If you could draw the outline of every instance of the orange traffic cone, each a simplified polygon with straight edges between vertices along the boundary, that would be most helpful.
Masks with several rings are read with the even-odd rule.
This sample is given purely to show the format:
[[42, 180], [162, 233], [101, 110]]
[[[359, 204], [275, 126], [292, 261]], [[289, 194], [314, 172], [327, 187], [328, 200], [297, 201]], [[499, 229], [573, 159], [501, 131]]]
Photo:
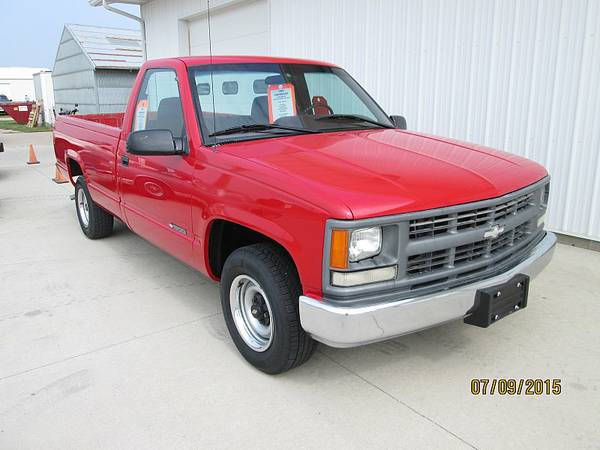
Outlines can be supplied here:
[[27, 164], [31, 165], [32, 164], [39, 164], [39, 161], [38, 161], [32, 144], [29, 144], [29, 159], [27, 162]]
[[55, 164], [55, 176], [52, 180], [56, 183], [59, 184], [68, 183], [68, 180], [63, 176], [62, 172], [59, 167], [58, 164]]

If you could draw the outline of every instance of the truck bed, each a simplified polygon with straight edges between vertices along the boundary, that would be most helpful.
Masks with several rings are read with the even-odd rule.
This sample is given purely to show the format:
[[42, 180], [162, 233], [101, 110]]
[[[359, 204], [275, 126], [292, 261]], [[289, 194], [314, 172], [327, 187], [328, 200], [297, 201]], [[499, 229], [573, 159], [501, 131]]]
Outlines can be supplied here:
[[[123, 113], [111, 113], [107, 114], [73, 115], [61, 115], [57, 117], [54, 129], [54, 145], [57, 162], [66, 169], [65, 156], [67, 149], [72, 149], [78, 151], [83, 147], [94, 148], [101, 146], [105, 149], [112, 147], [116, 150], [116, 145], [121, 133], [121, 127], [124, 115]], [[85, 143], [92, 144], [88, 146], [81, 144]]]
[[62, 117], [66, 117], [88, 121], [94, 122], [98, 124], [104, 125], [117, 128], [121, 128], [124, 116], [124, 113], [108, 113], [104, 114], [95, 114], [83, 115], [61, 116]]
[[113, 113], [109, 114], [75, 115], [62, 115], [57, 117], [54, 129], [54, 148], [57, 162], [65, 172], [69, 170], [67, 166], [67, 156], [78, 164], [86, 178], [93, 200], [112, 213], [118, 215], [119, 209], [119, 200], [116, 186], [115, 159], [121, 133], [121, 127], [124, 117], [124, 113]]

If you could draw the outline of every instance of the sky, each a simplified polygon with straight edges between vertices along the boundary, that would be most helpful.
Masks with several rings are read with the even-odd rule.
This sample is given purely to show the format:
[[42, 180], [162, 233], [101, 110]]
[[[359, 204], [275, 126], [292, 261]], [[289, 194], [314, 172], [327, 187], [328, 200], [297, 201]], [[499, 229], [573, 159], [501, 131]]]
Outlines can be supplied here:
[[[0, 38], [0, 67], [20, 66], [45, 68], [52, 69], [59, 41], [65, 23], [108, 26], [135, 29], [139, 29], [139, 24], [135, 21], [108, 11], [101, 7], [91, 7], [86, 0], [0, 0], [0, 29], [2, 34]], [[139, 16], [139, 7], [130, 5], [118, 4], [114, 6]]]

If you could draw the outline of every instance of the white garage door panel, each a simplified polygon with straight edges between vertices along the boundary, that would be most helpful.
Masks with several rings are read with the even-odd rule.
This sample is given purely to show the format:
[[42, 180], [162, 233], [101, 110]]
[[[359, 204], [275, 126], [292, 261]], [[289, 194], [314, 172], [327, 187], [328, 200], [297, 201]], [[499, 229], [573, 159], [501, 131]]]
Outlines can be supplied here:
[[[259, 35], [255, 35], [237, 38], [225, 41], [213, 42], [213, 46], [212, 50], [214, 55], [267, 55], [269, 50], [267, 44], [267, 34], [263, 34]], [[209, 55], [209, 43], [194, 45], [191, 49], [191, 55]]]
[[[269, 50], [269, 35], [268, 31], [269, 13], [267, 0], [261, 0], [252, 2], [246, 2], [221, 10], [211, 12], [211, 29], [213, 54], [267, 54]], [[202, 55], [209, 54], [207, 16], [189, 21], [189, 33], [190, 55]]]

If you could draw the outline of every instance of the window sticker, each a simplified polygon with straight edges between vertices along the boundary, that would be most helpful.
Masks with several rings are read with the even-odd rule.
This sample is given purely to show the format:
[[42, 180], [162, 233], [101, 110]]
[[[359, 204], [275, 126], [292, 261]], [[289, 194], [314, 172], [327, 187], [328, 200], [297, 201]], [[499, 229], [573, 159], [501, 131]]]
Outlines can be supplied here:
[[268, 100], [269, 120], [270, 124], [282, 117], [297, 116], [296, 107], [294, 84], [289, 83], [268, 85]]
[[147, 118], [148, 106], [148, 100], [139, 100], [136, 107], [134, 118], [134, 131], [142, 130], [146, 129]]

